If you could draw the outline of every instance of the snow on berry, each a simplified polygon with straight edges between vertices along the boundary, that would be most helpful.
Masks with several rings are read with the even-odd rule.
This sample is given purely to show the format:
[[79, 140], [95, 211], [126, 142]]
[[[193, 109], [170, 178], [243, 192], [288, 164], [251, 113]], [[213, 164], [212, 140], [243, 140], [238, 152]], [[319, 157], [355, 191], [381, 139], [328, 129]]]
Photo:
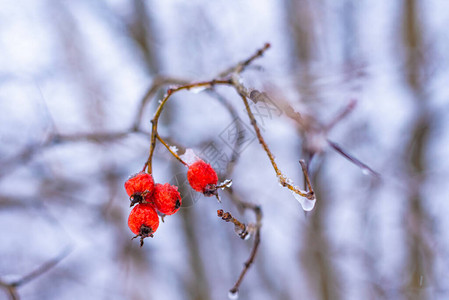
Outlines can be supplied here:
[[161, 213], [167, 215], [171, 215], [177, 212], [181, 205], [181, 197], [177, 186], [170, 185], [168, 182], [164, 184], [156, 184], [154, 189], [153, 196], [153, 201], [157, 210]]
[[185, 154], [180, 155], [180, 158], [189, 165], [193, 164], [195, 162], [200, 160], [200, 159], [195, 153], [193, 149], [189, 148], [187, 148], [184, 153]]
[[132, 206], [137, 203], [141, 203], [150, 198], [154, 188], [154, 181], [150, 173], [141, 172], [134, 175], [127, 180], [124, 185], [127, 193], [130, 197], [131, 205]]
[[207, 196], [216, 195], [216, 185], [218, 181], [217, 175], [215, 171], [211, 166], [211, 165], [207, 163], [202, 160], [199, 160], [188, 166], [187, 178], [192, 188], [197, 191], [202, 193]]
[[135, 206], [132, 210], [129, 216], [128, 221], [128, 225], [131, 231], [137, 235], [132, 239], [140, 237], [141, 243], [141, 247], [143, 244], [143, 239], [147, 237], [153, 237], [154, 232], [156, 231], [159, 225], [159, 218], [157, 213], [152, 204], [147, 203], [143, 203]]

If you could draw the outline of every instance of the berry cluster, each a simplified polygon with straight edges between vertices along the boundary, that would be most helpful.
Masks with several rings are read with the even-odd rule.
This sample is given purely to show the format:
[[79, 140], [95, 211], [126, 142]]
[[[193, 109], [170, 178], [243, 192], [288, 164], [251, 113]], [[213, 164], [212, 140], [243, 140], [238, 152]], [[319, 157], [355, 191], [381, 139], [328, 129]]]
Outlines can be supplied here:
[[[152, 175], [145, 172], [141, 172], [134, 175], [126, 181], [124, 185], [127, 193], [130, 198], [130, 207], [134, 206], [128, 218], [128, 225], [131, 231], [136, 235], [134, 238], [140, 237], [142, 247], [144, 238], [153, 236], [159, 225], [159, 216], [171, 215], [176, 213], [179, 209], [182, 203], [182, 199], [177, 187], [168, 183], [162, 184], [156, 183], [155, 185]], [[217, 186], [218, 178], [216, 173], [212, 167], [202, 160], [198, 160], [188, 166], [187, 176], [190, 186], [196, 191], [201, 192], [206, 196], [217, 196]]]

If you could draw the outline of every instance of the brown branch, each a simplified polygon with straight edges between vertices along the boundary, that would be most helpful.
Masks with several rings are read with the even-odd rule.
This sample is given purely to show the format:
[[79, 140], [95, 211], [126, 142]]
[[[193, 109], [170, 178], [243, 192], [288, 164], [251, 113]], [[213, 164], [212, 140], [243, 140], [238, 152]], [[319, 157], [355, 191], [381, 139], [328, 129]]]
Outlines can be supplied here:
[[299, 187], [292, 185], [286, 177], [282, 173], [278, 167], [275, 161], [274, 156], [270, 150], [261, 133], [256, 120], [252, 112], [247, 99], [245, 92], [241, 91], [245, 88], [235, 81], [233, 81], [233, 85], [234, 85], [241, 98], [244, 103], [246, 110], [259, 142], [262, 146], [267, 154], [272, 165], [278, 178], [280, 184], [284, 187], [286, 187], [293, 192], [297, 194], [310, 200], [315, 200], [313, 189], [309, 189], [309, 191], [303, 191], [299, 189]]
[[[251, 229], [251, 231], [255, 231], [254, 237], [254, 241], [252, 249], [250, 254], [247, 260], [245, 261], [244, 266], [237, 280], [234, 285], [229, 291], [229, 293], [235, 295], [238, 291], [241, 284], [246, 274], [253, 263], [257, 254], [259, 246], [261, 241], [261, 237], [260, 230], [262, 226], [262, 216], [263, 218], [262, 210], [260, 206], [243, 200], [233, 191], [232, 187], [226, 189], [232, 200], [237, 207], [243, 210], [251, 210], [255, 213], [256, 219], [255, 225]], [[250, 225], [246, 226], [249, 227]]]
[[209, 81], [192, 83], [168, 89], [166, 93], [160, 103], [151, 122], [152, 124], [151, 136], [151, 140], [149, 154], [148, 158], [144, 165], [143, 170], [147, 169], [147, 172], [151, 174], [152, 172], [152, 159], [154, 152], [157, 137], [157, 133], [158, 121], [161, 114], [165, 105], [170, 98], [173, 94], [182, 90], [189, 90], [193, 88], [202, 87], [212, 87], [218, 84], [223, 84], [227, 85], [231, 84], [230, 80], [214, 80]]
[[238, 228], [238, 234], [240, 238], [245, 239], [251, 234], [248, 230], [247, 225], [246, 225], [235, 218], [228, 212], [224, 212], [222, 209], [218, 209], [220, 210], [217, 210], [217, 216], [222, 218], [225, 222], [230, 222], [234, 224], [237, 231]]
[[156, 133], [156, 136], [157, 138], [167, 149], [176, 159], [186, 166], [188, 166], [188, 164], [181, 159], [177, 153], [173, 151], [171, 147], [162, 139], [158, 133]]
[[132, 132], [128, 130], [127, 131], [113, 132], [100, 132], [88, 133], [66, 134], [54, 134], [48, 143], [56, 143], [54, 144], [72, 142], [87, 141], [99, 143], [102, 142], [110, 142], [116, 140], [125, 138], [125, 137]]
[[253, 247], [251, 251], [250, 255], [248, 259], [244, 264], [244, 267], [241, 272], [236, 282], [232, 288], [229, 291], [232, 295], [237, 293], [242, 282], [247, 272], [253, 263], [255, 259], [260, 243], [261, 239], [260, 238], [260, 229], [259, 227], [256, 231], [255, 236]]
[[[256, 217], [256, 223], [254, 227], [255, 233], [253, 246], [250, 254], [247, 260], [245, 261], [244, 266], [237, 280], [234, 285], [229, 291], [229, 293], [234, 294], [238, 293], [239, 288], [246, 274], [253, 263], [257, 254], [258, 250], [261, 240], [261, 236], [260, 231], [262, 224], [262, 216], [263, 218], [261, 207], [258, 205], [244, 201], [239, 198], [234, 194], [232, 189], [227, 189], [233, 199], [238, 205], [244, 209], [250, 209], [255, 213]], [[228, 215], [232, 218], [232, 216]]]
[[234, 73], [239, 74], [244, 71], [247, 66], [251, 64], [254, 60], [262, 56], [266, 50], [267, 50], [271, 47], [270, 43], [265, 43], [265, 44], [262, 48], [257, 50], [254, 54], [247, 59], [239, 63], [235, 66], [228, 69], [220, 73], [218, 77], [222, 78]]
[[308, 169], [306, 164], [304, 160], [300, 160], [299, 162], [301, 166], [303, 172], [304, 178], [306, 182], [307, 186], [307, 190], [310, 193], [314, 194], [314, 193], [310, 179], [308, 173]]
[[156, 76], [153, 80], [152, 84], [150, 86], [147, 90], [145, 94], [140, 101], [140, 102], [133, 124], [131, 127], [135, 132], [139, 127], [139, 125], [142, 119], [144, 109], [160, 88], [166, 85], [173, 84], [186, 84], [189, 82], [181, 79], [172, 78], [161, 76]]
[[67, 247], [67, 248], [63, 250], [61, 254], [60, 254], [56, 257], [46, 262], [33, 271], [12, 283], [10, 285], [14, 287], [18, 287], [23, 285], [33, 280], [44, 273], [48, 271], [54, 267], [66, 257], [71, 253], [72, 249], [71, 247]]
[[14, 300], [19, 300], [20, 298], [17, 292], [17, 291], [16, 287], [12, 286], [12, 285], [5, 282], [1, 280], [0, 281], [0, 287], [4, 289], [5, 289], [9, 296], [9, 299]]

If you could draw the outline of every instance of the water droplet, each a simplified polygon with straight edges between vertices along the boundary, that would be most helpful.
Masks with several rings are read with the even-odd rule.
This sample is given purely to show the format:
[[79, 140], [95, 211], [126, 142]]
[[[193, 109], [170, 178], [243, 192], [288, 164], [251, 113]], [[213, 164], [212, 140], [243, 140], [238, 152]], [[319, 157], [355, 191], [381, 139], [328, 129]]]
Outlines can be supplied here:
[[228, 298], [232, 300], [234, 300], [238, 299], [239, 295], [238, 296], [238, 291], [229, 291], [228, 294]]
[[312, 200], [310, 200], [305, 197], [301, 196], [296, 193], [292, 191], [292, 193], [295, 198], [301, 205], [304, 211], [311, 211], [314, 207], [316, 202], [316, 198]]
[[362, 168], [361, 171], [362, 169], [362, 174], [367, 175], [369, 175], [371, 173], [369, 169], [367, 168]]
[[419, 281], [419, 286], [422, 287], [423, 281], [423, 277], [421, 274]]

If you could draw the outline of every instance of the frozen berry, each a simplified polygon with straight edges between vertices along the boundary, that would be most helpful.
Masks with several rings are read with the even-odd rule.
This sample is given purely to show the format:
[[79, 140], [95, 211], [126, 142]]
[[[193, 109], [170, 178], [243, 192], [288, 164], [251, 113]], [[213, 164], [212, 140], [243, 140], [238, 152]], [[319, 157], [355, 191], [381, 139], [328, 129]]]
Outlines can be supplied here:
[[148, 199], [151, 195], [153, 191], [154, 187], [154, 182], [151, 174], [145, 173], [146, 172], [141, 172], [134, 175], [125, 182], [125, 188], [127, 193], [130, 197], [131, 205], [132, 206], [137, 203], [141, 203]]
[[141, 243], [141, 247], [143, 244], [143, 239], [147, 237], [153, 237], [154, 232], [156, 231], [159, 225], [159, 218], [152, 204], [144, 203], [143, 204], [139, 204], [134, 207], [131, 212], [128, 219], [128, 225], [131, 231], [136, 235], [134, 238], [140, 237]]
[[187, 174], [187, 178], [192, 188], [197, 191], [202, 193], [207, 196], [216, 195], [216, 185], [218, 181], [217, 175], [215, 171], [211, 166], [211, 165], [207, 163], [202, 160], [198, 160], [189, 166]]
[[153, 196], [153, 200], [157, 210], [161, 213], [167, 215], [171, 215], [177, 212], [181, 205], [181, 197], [177, 186], [173, 186], [168, 183], [162, 184], [156, 184], [154, 189]]

